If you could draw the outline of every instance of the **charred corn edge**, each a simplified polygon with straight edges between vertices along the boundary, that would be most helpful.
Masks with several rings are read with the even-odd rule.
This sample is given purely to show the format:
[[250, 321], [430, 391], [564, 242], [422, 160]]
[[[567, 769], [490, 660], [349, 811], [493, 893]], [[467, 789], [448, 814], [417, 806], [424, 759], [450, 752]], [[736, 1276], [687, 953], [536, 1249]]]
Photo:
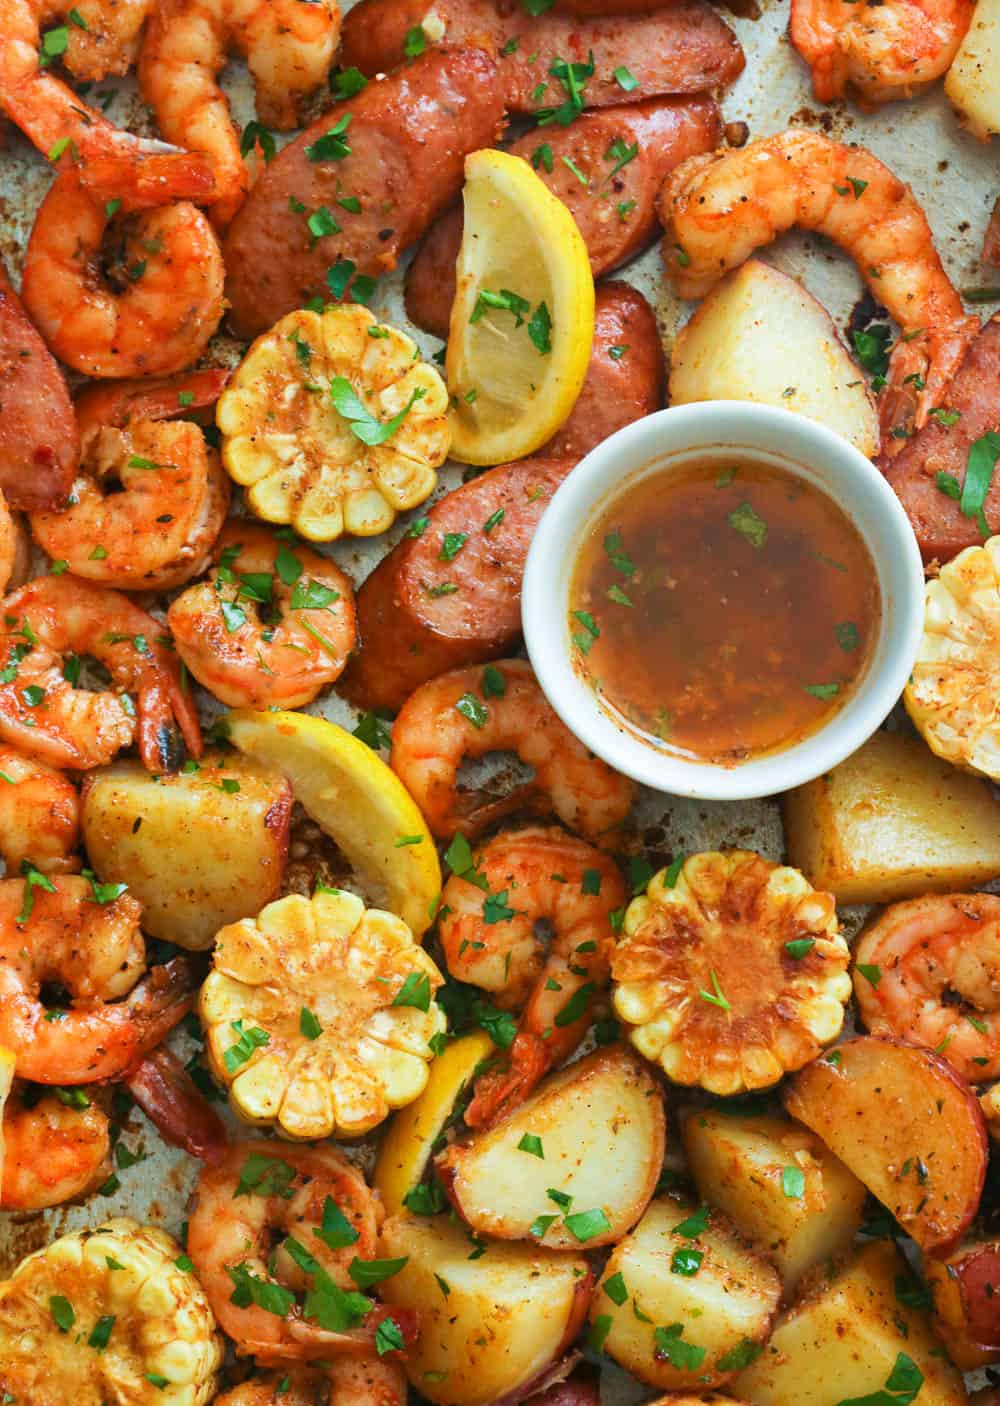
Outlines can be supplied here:
[[[237, 710], [226, 715], [229, 740], [241, 751], [275, 766], [289, 778], [295, 796], [315, 823], [336, 842], [354, 868], [376, 876], [386, 887], [389, 909], [399, 914], [418, 940], [433, 922], [431, 909], [441, 892], [442, 878], [436, 847], [425, 821], [414, 800], [390, 767], [368, 746], [337, 725], [302, 713]], [[396, 847], [396, 839], [420, 835], [419, 842]]]
[[[614, 982], [612, 1001], [617, 1015], [627, 1024], [630, 1043], [675, 1082], [694, 1083], [716, 1094], [734, 1094], [747, 1087], [767, 1087], [778, 1081], [786, 1071], [786, 1062], [775, 1048], [752, 1049], [753, 1077], [746, 1079], [743, 1062], [704, 1067], [694, 1079], [686, 1068], [685, 1042], [674, 1038], [685, 1017], [693, 993], [680, 991], [673, 1002], [657, 977], [640, 980]], [[783, 1023], [819, 1049], [838, 1037], [843, 1025], [845, 1007], [853, 987], [847, 968], [849, 949], [839, 930], [835, 906], [831, 903], [825, 925], [811, 930], [821, 957], [841, 960], [844, 967], [811, 977], [806, 987], [794, 978], [786, 990], [796, 1004], [796, 1019]], [[720, 892], [743, 863], [762, 857], [750, 851], [705, 851], [689, 857], [677, 872], [662, 868], [648, 881], [646, 892], [631, 900], [623, 924], [623, 942], [639, 930], [655, 907], [682, 907], [702, 915], [701, 897], [709, 886], [698, 881], [720, 874], [711, 884], [712, 891]], [[767, 888], [778, 903], [797, 902], [818, 893], [799, 871], [787, 865], [769, 864]]]
[[[95, 1354], [85, 1340], [101, 1316], [114, 1314], [107, 1344], [97, 1359], [111, 1384], [124, 1371], [134, 1355], [140, 1356], [139, 1373], [167, 1379], [163, 1387], [151, 1383], [134, 1399], [137, 1403], [156, 1400], [174, 1406], [203, 1406], [214, 1394], [215, 1374], [222, 1362], [222, 1345], [208, 1301], [194, 1273], [177, 1265], [182, 1249], [164, 1230], [121, 1216], [96, 1227], [67, 1233], [23, 1260], [0, 1290], [0, 1307], [9, 1326], [21, 1286], [25, 1286], [26, 1317], [35, 1325], [31, 1337], [35, 1353], [43, 1352], [46, 1344], [65, 1352], [67, 1339], [50, 1315], [49, 1294], [65, 1296], [76, 1315], [81, 1353]], [[103, 1288], [84, 1308], [82, 1287], [74, 1305], [73, 1272], [84, 1265], [103, 1276]], [[51, 1332], [38, 1342], [38, 1322], [51, 1323]], [[51, 1278], [35, 1279], [42, 1265], [51, 1271]]]
[[[536, 399], [539, 405], [549, 400], [554, 412], [538, 418], [534, 433], [527, 437], [518, 426], [505, 433], [484, 437], [464, 421], [460, 409], [451, 413], [452, 442], [451, 458], [475, 466], [493, 465], [528, 455], [551, 438], [568, 417], [584, 383], [592, 348], [594, 320], [594, 287], [587, 250], [577, 225], [565, 204], [552, 194], [523, 158], [487, 148], [470, 154], [465, 161], [466, 192], [474, 183], [488, 185], [508, 203], [524, 212], [526, 225], [537, 233], [537, 244], [552, 286], [553, 350], [547, 358]], [[463, 383], [465, 333], [478, 293], [478, 280], [464, 277], [463, 255], [475, 232], [469, 201], [464, 198], [467, 215], [463, 243], [459, 256], [458, 292], [452, 310], [446, 358], [446, 372], [449, 390]], [[571, 309], [579, 321], [579, 332], [572, 338], [561, 336], [557, 320]]]

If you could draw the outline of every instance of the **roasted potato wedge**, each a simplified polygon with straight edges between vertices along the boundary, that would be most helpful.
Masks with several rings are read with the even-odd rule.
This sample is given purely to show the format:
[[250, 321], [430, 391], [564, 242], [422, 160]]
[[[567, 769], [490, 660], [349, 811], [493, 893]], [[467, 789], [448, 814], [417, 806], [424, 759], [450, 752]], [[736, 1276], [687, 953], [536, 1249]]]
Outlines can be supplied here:
[[791, 410], [823, 423], [850, 441], [867, 456], [874, 457], [879, 445], [878, 418], [865, 379], [851, 358], [825, 308], [791, 277], [754, 258], [727, 276], [707, 296], [674, 342], [670, 376], [670, 403], [677, 404], [715, 399], [747, 400]]
[[254, 915], [279, 894], [286, 859], [292, 806], [292, 788], [279, 772], [234, 753], [206, 755], [192, 770], [152, 776], [139, 761], [119, 761], [91, 773], [83, 784], [82, 837], [93, 868], [101, 882], [125, 882], [143, 909], [142, 924], [149, 934], [195, 951], [211, 947], [217, 931], [227, 924]]
[[988, 1159], [988, 1142], [983, 1115], [973, 1092], [945, 1061], [928, 1050], [894, 1040], [864, 1036], [843, 1043], [797, 1074], [786, 1088], [783, 1099], [790, 1114], [820, 1135], [823, 1141], [893, 1214], [904, 1230], [927, 1252], [943, 1253], [961, 1237], [979, 1207]]
[[581, 1255], [553, 1253], [529, 1244], [478, 1243], [446, 1216], [421, 1218], [393, 1216], [382, 1227], [380, 1253], [387, 1258], [407, 1257], [406, 1267], [383, 1283], [379, 1294], [389, 1304], [418, 1311], [422, 1329], [417, 1343], [407, 1351], [406, 1368], [411, 1383], [426, 1398], [443, 1406], [486, 1406], [515, 1391], [522, 1400], [569, 1347], [585, 1316], [593, 1282], [588, 1263]]
[[875, 1400], [919, 1401], [919, 1406], [958, 1406], [967, 1399], [961, 1377], [941, 1355], [925, 1313], [903, 1306], [894, 1292], [897, 1280], [906, 1274], [906, 1265], [893, 1246], [880, 1241], [866, 1245], [838, 1275], [820, 1278], [814, 1290], [780, 1317], [761, 1356], [735, 1379], [731, 1390], [756, 1406], [836, 1406], [842, 1402], [871, 1396]]
[[740, 1115], [712, 1109], [695, 1109], [681, 1117], [681, 1135], [689, 1167], [702, 1199], [725, 1212], [739, 1230], [774, 1259], [788, 1292], [811, 1267], [847, 1249], [861, 1221], [866, 1192], [864, 1185], [835, 1157], [816, 1134], [790, 1120], [776, 1116]]
[[783, 803], [789, 863], [802, 870], [815, 887], [832, 892], [840, 903], [884, 903], [933, 891], [953, 891], [977, 887], [1000, 875], [1000, 809], [986, 782], [959, 772], [934, 756], [918, 737], [880, 732], [848, 759], [824, 775], [786, 794]]
[[925, 1275], [934, 1299], [934, 1326], [952, 1361], [964, 1371], [1000, 1362], [1000, 1239], [968, 1242], [950, 1253], [946, 1258], [925, 1260]]
[[755, 1359], [767, 1337], [781, 1297], [781, 1282], [772, 1264], [740, 1237], [722, 1213], [671, 1199], [653, 1201], [637, 1227], [616, 1246], [606, 1266], [590, 1309], [591, 1341], [640, 1380], [661, 1389], [700, 1389], [729, 1381], [739, 1369]]
[[970, 27], [946, 77], [945, 90], [965, 126], [977, 137], [984, 141], [1000, 132], [1000, 85], [997, 80], [1000, 63], [1000, 0], [978, 0]]
[[588, 1249], [615, 1242], [641, 1217], [653, 1194], [664, 1156], [665, 1124], [661, 1092], [647, 1067], [636, 1056], [620, 1046], [601, 1050], [555, 1074], [498, 1127], [449, 1148], [437, 1160], [438, 1173], [458, 1213], [477, 1233], [503, 1239], [535, 1239], [549, 1249], [577, 1249], [583, 1241]]

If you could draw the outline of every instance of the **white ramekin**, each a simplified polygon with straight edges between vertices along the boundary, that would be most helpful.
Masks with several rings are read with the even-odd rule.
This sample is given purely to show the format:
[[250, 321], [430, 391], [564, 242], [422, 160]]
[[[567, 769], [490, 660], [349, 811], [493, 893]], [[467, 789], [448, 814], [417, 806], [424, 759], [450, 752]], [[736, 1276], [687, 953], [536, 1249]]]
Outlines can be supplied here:
[[[585, 745], [619, 771], [656, 790], [689, 797], [738, 800], [779, 793], [818, 776], [851, 754], [878, 728], [898, 699], [911, 672], [923, 626], [924, 578], [920, 555], [909, 521], [892, 489], [871, 462], [829, 428], [785, 410], [746, 402], [712, 401], [675, 407], [655, 413], [620, 430], [590, 452], [559, 487], [536, 532], [527, 559], [522, 592], [523, 627], [528, 652], [538, 680], [555, 711]], [[793, 472], [827, 493], [847, 513], [866, 543], [877, 570], [882, 606], [877, 642], [866, 673], [845, 706], [817, 731], [793, 747], [729, 768], [677, 757], [645, 743], [616, 722], [574, 667], [569, 621], [571, 579], [579, 548], [609, 502], [630, 484], [690, 461], [693, 454], [747, 450]]]

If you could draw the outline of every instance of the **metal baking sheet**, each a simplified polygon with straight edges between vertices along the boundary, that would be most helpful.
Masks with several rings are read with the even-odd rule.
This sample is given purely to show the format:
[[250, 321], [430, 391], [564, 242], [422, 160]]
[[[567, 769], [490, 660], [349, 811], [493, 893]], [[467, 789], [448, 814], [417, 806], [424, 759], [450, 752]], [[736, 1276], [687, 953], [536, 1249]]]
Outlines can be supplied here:
[[[722, 101], [726, 121], [746, 121], [752, 140], [794, 125], [810, 126], [871, 149], [913, 187], [930, 220], [945, 267], [958, 286], [982, 282], [978, 256], [986, 223], [1000, 184], [1000, 144], [982, 145], [961, 130], [939, 85], [913, 101], [889, 105], [870, 116], [849, 105], [819, 106], [812, 98], [807, 71], [791, 47], [787, 34], [788, 10], [784, 0], [766, 0], [760, 19], [730, 19], [748, 55], [746, 70]], [[143, 1115], [135, 1109], [126, 1119], [122, 1142], [145, 1159], [119, 1172], [121, 1188], [110, 1196], [94, 1195], [85, 1203], [34, 1215], [0, 1214], [0, 1275], [7, 1273], [19, 1259], [57, 1235], [123, 1213], [179, 1233], [198, 1166], [192, 1160], [165, 1147]], [[675, 853], [736, 846], [756, 849], [770, 859], [781, 859], [784, 845], [778, 802], [710, 803], [673, 798], [645, 790], [637, 803], [631, 847], [665, 863]], [[35, 210], [51, 178], [47, 164], [9, 127], [0, 154], [0, 249], [14, 277], [19, 277], [23, 249]], [[762, 257], [804, 282], [843, 327], [863, 288], [853, 264], [821, 237], [793, 233], [762, 252]], [[691, 308], [674, 297], [663, 277], [655, 247], [619, 275], [638, 286], [655, 307], [666, 348]], [[359, 584], [405, 528], [405, 519], [384, 537], [335, 544], [329, 552]], [[373, 308], [382, 318], [408, 328], [429, 357], [441, 344], [407, 323], [402, 302], [402, 268], [380, 280]], [[107, 113], [114, 122], [146, 135], [155, 135], [149, 115], [137, 97], [132, 79], [100, 85], [115, 92]], [[625, 1406], [650, 1392], [611, 1367], [601, 1377], [604, 1402]], [[224, 82], [240, 124], [252, 117], [252, 94], [244, 67], [233, 64]], [[333, 692], [307, 710], [352, 727], [357, 714]], [[437, 497], [461, 481], [461, 468], [449, 464], [442, 472]], [[229, 362], [239, 349], [221, 336], [210, 350], [216, 359]], [[182, 1033], [175, 1041], [185, 1059], [193, 1048]], [[844, 913], [849, 935], [861, 914]], [[366, 1161], [372, 1149], [361, 1146], [355, 1153]]]

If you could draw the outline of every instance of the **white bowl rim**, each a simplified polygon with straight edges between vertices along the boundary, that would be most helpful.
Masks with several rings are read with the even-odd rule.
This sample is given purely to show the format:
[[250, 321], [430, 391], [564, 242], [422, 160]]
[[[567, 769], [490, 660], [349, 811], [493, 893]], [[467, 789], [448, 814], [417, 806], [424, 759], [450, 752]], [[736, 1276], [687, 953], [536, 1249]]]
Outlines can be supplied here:
[[[924, 575], [919, 549], [906, 513], [883, 475], [859, 450], [825, 425], [784, 409], [746, 401], [705, 401], [660, 410], [621, 429], [590, 451], [559, 486], [541, 519], [527, 557], [522, 590], [522, 622], [527, 650], [538, 681], [555, 711], [587, 748], [623, 773], [657, 791], [706, 800], [745, 800], [787, 791], [822, 774], [857, 750], [880, 726], [900, 698], [916, 657], [924, 623]], [[817, 731], [795, 745], [730, 768], [660, 752], [619, 725], [573, 667], [568, 620], [571, 567], [583, 535], [631, 479], [637, 481], [668, 466], [666, 461], [741, 450], [785, 465], [832, 496], [860, 532], [875, 563], [883, 600], [879, 636], [868, 670], [845, 706]]]

